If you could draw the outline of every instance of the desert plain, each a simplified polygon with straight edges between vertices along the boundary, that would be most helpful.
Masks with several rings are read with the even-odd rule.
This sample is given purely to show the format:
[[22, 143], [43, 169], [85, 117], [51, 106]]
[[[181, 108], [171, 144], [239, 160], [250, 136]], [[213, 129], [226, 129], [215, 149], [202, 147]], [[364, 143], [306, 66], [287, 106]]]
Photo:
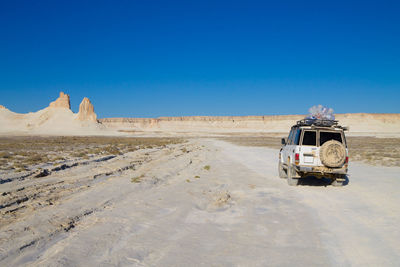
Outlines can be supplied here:
[[295, 187], [288, 186], [286, 181], [278, 177], [277, 168], [281, 137], [286, 137], [291, 125], [302, 115], [261, 117], [193, 117], [146, 119], [112, 118], [98, 120], [89, 99], [83, 100], [78, 115], [70, 110], [68, 95], [60, 94], [59, 98], [42, 111], [26, 114], [18, 114], [4, 108], [0, 109], [0, 213], [0, 266], [281, 266], [400, 266], [400, 194], [400, 123], [399, 114], [339, 114], [338, 119], [350, 127], [347, 139], [350, 158], [348, 182], [342, 187], [333, 187], [327, 180], [308, 177]]

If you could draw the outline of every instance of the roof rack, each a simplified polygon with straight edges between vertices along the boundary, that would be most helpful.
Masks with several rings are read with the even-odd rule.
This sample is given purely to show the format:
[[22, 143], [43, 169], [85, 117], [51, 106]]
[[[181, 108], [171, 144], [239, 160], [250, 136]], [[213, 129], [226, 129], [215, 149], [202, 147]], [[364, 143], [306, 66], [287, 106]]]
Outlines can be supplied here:
[[296, 125], [299, 126], [317, 126], [330, 127], [334, 126], [341, 127], [339, 126], [338, 125], [338, 121], [334, 120], [315, 119], [303, 119], [298, 121], [297, 121]]

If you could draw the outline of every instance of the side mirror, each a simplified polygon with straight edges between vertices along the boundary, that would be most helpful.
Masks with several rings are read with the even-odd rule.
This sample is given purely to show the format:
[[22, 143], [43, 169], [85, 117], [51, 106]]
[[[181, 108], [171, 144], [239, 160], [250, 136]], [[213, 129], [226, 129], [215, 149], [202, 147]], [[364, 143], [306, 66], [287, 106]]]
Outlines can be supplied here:
[[285, 138], [282, 138], [281, 140], [281, 144], [284, 145], [286, 145], [286, 142]]

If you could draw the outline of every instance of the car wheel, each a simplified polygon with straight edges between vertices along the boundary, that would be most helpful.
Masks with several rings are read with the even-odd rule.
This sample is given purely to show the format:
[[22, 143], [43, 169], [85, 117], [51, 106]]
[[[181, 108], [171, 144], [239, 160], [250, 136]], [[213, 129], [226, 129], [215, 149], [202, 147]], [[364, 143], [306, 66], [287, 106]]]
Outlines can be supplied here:
[[336, 187], [340, 187], [343, 186], [343, 182], [345, 181], [339, 181], [335, 179], [335, 180], [332, 181], [331, 185]]
[[347, 175], [338, 175], [338, 176], [333, 178], [332, 181], [331, 185], [337, 187], [342, 187], [342, 186], [347, 184], [348, 182], [348, 180]]
[[293, 167], [289, 165], [287, 169], [287, 181], [288, 185], [293, 186], [297, 186], [299, 181], [299, 179], [295, 178], [294, 178], [296, 174], [294, 169]]
[[279, 177], [282, 178], [287, 178], [287, 174], [282, 165], [281, 161], [279, 161], [278, 165], [278, 169]]

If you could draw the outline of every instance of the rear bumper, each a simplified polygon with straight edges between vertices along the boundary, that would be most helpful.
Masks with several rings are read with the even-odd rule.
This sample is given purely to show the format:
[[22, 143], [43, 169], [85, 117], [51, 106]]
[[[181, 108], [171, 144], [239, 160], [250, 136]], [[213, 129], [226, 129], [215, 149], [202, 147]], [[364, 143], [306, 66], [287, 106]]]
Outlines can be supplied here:
[[323, 166], [309, 166], [295, 165], [296, 171], [298, 172], [312, 174], [323, 174], [321, 175], [328, 174], [347, 174], [348, 168], [347, 164], [340, 168], [330, 168]]

